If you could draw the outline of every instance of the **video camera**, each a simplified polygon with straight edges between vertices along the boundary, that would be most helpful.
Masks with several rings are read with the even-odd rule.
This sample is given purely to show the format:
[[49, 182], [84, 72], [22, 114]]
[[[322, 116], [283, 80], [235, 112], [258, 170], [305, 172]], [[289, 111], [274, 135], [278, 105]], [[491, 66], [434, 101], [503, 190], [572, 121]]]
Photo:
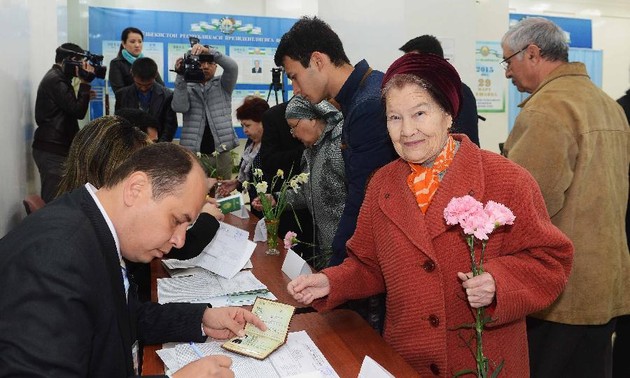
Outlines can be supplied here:
[[[201, 62], [214, 62], [214, 56], [206, 54], [200, 55], [195, 55], [189, 50], [184, 56], [182, 63], [178, 70], [172, 70], [177, 73], [183, 75], [185, 82], [201, 83], [205, 81], [205, 76], [201, 67]], [[191, 36], [189, 39], [191, 49], [194, 45], [199, 43], [199, 39]]]
[[282, 74], [283, 70], [280, 66], [276, 68], [272, 68], [271, 70], [272, 74], [272, 81], [271, 85], [272, 85], [274, 90], [278, 90], [282, 89]]
[[67, 75], [75, 76], [75, 71], [74, 67], [79, 67], [79, 77], [90, 82], [95, 78], [103, 79], [106, 77], [107, 67], [102, 64], [104, 57], [101, 55], [94, 54], [86, 50], [83, 53], [61, 48], [61, 50], [65, 52], [71, 53], [75, 56], [84, 58], [94, 69], [94, 73], [83, 70], [82, 66], [82, 61], [79, 61], [68, 58], [64, 59], [64, 69]]

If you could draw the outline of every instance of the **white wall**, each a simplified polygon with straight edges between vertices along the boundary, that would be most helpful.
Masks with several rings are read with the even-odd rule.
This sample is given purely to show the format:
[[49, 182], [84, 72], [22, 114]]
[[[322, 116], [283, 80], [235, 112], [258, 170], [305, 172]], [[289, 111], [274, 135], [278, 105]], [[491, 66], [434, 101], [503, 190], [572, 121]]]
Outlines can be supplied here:
[[25, 212], [21, 201], [25, 194], [39, 190], [30, 148], [34, 126], [33, 110], [38, 81], [54, 62], [54, 49], [57, 45], [57, 4], [53, 1], [19, 0], [0, 0], [0, 39], [4, 56], [0, 61], [0, 80], [2, 87], [0, 94], [0, 113], [2, 120], [0, 131], [0, 150], [2, 154], [0, 162], [0, 235], [4, 235], [9, 228], [25, 216]]
[[[0, 164], [0, 236], [4, 234], [25, 215], [20, 201], [26, 194], [39, 192], [37, 172], [31, 157], [30, 147], [34, 125], [33, 112], [37, 86], [43, 75], [53, 63], [55, 47], [68, 40], [87, 48], [88, 6], [234, 14], [297, 18], [303, 15], [317, 15], [330, 23], [340, 36], [350, 59], [353, 63], [364, 57], [376, 69], [385, 70], [391, 62], [400, 55], [398, 48], [409, 39], [422, 34], [431, 34], [454, 41], [454, 64], [465, 82], [472, 86], [475, 82], [474, 48], [476, 40], [500, 40], [508, 25], [508, 12], [535, 13], [532, 7], [553, 16], [593, 18], [594, 48], [604, 50], [604, 90], [615, 98], [621, 96], [630, 85], [630, 46], [627, 42], [630, 34], [630, 4], [608, 0], [555, 0], [543, 10], [539, 2], [528, 0], [304, 0], [198, 0], [192, 1], [170, 0], [55, 0], [0, 0], [0, 40], [6, 56], [0, 62], [0, 79], [3, 85], [0, 95], [0, 112], [3, 122], [0, 132], [0, 150], [3, 154]], [[507, 113], [484, 113], [488, 120], [480, 123], [481, 147], [494, 151], [507, 138]]]

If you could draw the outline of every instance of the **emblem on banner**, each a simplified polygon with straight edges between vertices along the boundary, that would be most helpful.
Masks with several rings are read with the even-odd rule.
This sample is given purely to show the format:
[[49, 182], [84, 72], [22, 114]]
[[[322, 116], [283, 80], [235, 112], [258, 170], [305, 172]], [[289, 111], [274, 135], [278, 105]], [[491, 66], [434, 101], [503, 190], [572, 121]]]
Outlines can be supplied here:
[[219, 31], [224, 34], [232, 34], [236, 29], [236, 23], [234, 19], [230, 17], [224, 17], [219, 20]]

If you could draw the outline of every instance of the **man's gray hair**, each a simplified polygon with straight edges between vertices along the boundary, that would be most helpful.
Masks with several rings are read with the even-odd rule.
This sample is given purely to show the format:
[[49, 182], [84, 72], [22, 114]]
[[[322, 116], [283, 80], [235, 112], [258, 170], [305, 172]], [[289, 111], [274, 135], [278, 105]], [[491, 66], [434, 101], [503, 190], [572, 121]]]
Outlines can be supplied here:
[[[514, 52], [521, 50], [532, 44], [537, 46], [541, 49], [541, 54], [547, 61], [568, 61], [568, 46], [567, 37], [565, 33], [558, 25], [547, 19], [539, 17], [528, 17], [520, 21], [509, 29], [502, 39], [502, 44], [508, 47]], [[518, 59], [522, 59], [519, 55]]]

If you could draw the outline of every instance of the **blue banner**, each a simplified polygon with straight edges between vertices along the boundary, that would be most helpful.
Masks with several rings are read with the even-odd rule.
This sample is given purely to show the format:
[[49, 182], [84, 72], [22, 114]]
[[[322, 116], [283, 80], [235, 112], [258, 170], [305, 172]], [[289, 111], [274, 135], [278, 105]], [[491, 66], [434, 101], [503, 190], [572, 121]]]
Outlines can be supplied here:
[[[269, 101], [271, 106], [275, 105], [275, 99], [279, 96], [279, 102], [287, 101], [290, 88], [287, 84], [287, 77], [283, 75], [284, 90], [276, 91], [271, 87], [272, 79], [271, 69], [276, 67], [273, 61], [276, 48], [283, 34], [287, 32], [297, 19], [182, 12], [121, 9], [89, 7], [89, 49], [92, 53], [104, 55], [103, 63], [107, 65], [118, 53], [120, 46], [120, 37], [123, 29], [132, 26], [144, 32], [143, 55], [150, 57], [158, 64], [159, 72], [167, 87], [173, 88], [176, 74], [168, 70], [173, 68], [176, 60], [184, 55], [190, 47], [189, 36], [198, 38], [201, 44], [209, 45], [234, 59], [239, 64], [239, 76], [232, 104], [233, 111], [242, 103], [244, 93], [257, 95]], [[90, 108], [91, 120], [105, 113], [105, 94], [109, 94], [111, 114], [114, 108], [114, 98], [113, 93], [105, 81], [96, 79], [93, 83], [93, 88], [97, 93], [97, 98], [92, 101]], [[240, 138], [244, 137], [240, 125], [236, 128]], [[216, 75], [220, 75], [222, 71], [218, 66]], [[233, 124], [238, 124], [233, 113]]]
[[589, 19], [583, 19], [545, 16], [521, 14], [515, 14], [511, 13], [509, 16], [509, 24], [511, 26], [524, 18], [531, 17], [543, 17], [557, 24], [566, 33], [568, 42], [570, 47], [585, 48], [592, 48], [592, 21]]

